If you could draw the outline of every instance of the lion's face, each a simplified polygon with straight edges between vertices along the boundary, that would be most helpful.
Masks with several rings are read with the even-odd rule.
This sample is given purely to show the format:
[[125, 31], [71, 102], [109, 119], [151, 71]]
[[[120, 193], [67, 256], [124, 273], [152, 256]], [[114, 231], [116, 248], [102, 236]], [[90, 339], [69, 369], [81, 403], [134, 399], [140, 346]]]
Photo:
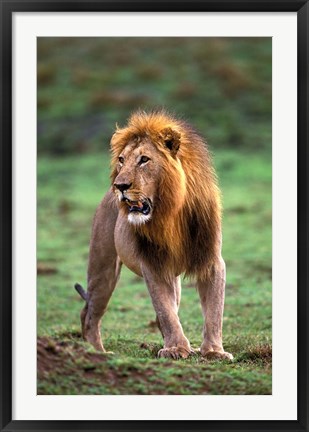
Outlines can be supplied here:
[[156, 204], [156, 196], [158, 180], [160, 178], [161, 166], [160, 160], [162, 157], [159, 152], [151, 142], [145, 138], [140, 142], [131, 141], [124, 148], [119, 156], [116, 169], [117, 173], [113, 185], [114, 191], [121, 203], [122, 210], [128, 218], [129, 222], [135, 225], [143, 224], [147, 222], [152, 218], [154, 209]]

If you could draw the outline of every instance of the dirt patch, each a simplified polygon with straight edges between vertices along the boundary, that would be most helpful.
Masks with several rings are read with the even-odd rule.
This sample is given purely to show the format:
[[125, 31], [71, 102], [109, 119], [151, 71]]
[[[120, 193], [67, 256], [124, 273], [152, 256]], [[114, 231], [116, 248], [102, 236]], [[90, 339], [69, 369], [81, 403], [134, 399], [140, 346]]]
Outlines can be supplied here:
[[[59, 340], [48, 337], [40, 337], [37, 341], [37, 359], [38, 381], [39, 385], [38, 390], [38, 394], [89, 394], [89, 389], [92, 389], [91, 394], [166, 394], [165, 379], [158, 374], [153, 384], [153, 377], [156, 376], [156, 371], [151, 367], [146, 367], [142, 364], [132, 364], [124, 362], [118, 362], [117, 358], [102, 353], [88, 352], [78, 341], [68, 340]], [[162, 366], [169, 369], [175, 365], [170, 362], [163, 362]], [[144, 344], [143, 349], [155, 349], [154, 346]], [[151, 388], [149, 388], [149, 380], [152, 381]], [[55, 385], [58, 387], [55, 393]]]
[[93, 370], [96, 368], [96, 364], [102, 364], [102, 362], [106, 361], [106, 357], [104, 354], [87, 352], [84, 348], [76, 343], [68, 341], [57, 341], [51, 338], [46, 337], [42, 337], [37, 339], [37, 368], [39, 376], [49, 372], [61, 369], [61, 372], [70, 374], [72, 369], [82, 369], [85, 371]]
[[37, 274], [40, 275], [51, 275], [57, 273], [58, 270], [57, 269], [54, 265], [47, 263], [42, 262], [38, 262], [37, 265]]
[[[126, 387], [127, 380], [129, 379], [137, 385], [136, 394], [142, 393], [147, 394], [146, 386], [148, 378], [154, 375], [152, 368], [148, 370], [143, 367], [132, 365], [123, 364], [119, 365], [107, 361], [114, 358], [102, 353], [89, 352], [78, 342], [71, 339], [59, 340], [48, 337], [40, 337], [37, 341], [37, 362], [38, 380], [52, 383], [57, 382], [65, 381], [65, 377], [73, 382], [77, 379], [81, 385], [86, 382], [90, 387], [103, 385], [112, 388], [112, 387], [120, 389]], [[63, 394], [69, 394], [65, 388]], [[38, 394], [49, 394], [41, 391]], [[122, 394], [130, 394], [130, 390]]]
[[272, 348], [270, 344], [265, 344], [261, 345], [258, 345], [251, 348], [241, 356], [240, 361], [257, 363], [258, 361], [262, 362], [264, 366], [266, 366], [271, 367], [272, 363]]
[[[232, 377], [228, 382], [225, 373], [223, 382], [218, 376], [214, 381], [212, 377], [218, 367], [210, 361], [206, 362], [198, 356], [194, 364], [161, 360], [136, 360], [129, 358], [122, 358], [88, 350], [86, 345], [78, 340], [57, 337], [39, 337], [37, 343], [38, 394], [44, 395], [51, 394], [73, 395], [94, 394], [120, 394], [125, 395], [136, 394], [151, 395], [176, 394], [247, 394], [243, 387], [243, 382], [239, 381], [239, 387], [236, 393], [231, 393]], [[237, 370], [237, 363], [242, 363], [241, 367], [254, 367], [268, 374], [271, 369], [271, 344], [262, 344], [260, 345], [252, 345], [246, 351], [239, 355], [235, 364]], [[143, 342], [138, 348], [152, 352], [157, 351], [158, 346], [154, 344]], [[268, 394], [267, 389], [256, 388], [252, 394]], [[233, 364], [225, 366], [228, 372]], [[185, 393], [183, 386], [185, 382]]]
[[250, 350], [247, 354], [247, 358], [252, 360], [261, 359], [265, 362], [267, 363], [271, 363], [272, 361], [272, 349], [271, 345], [265, 344], [267, 345], [261, 345], [254, 348]]
[[37, 366], [38, 374], [43, 374], [46, 370], [47, 372], [56, 368], [61, 364], [61, 359], [60, 355], [58, 355], [57, 351], [57, 347], [50, 344], [49, 340], [46, 338], [37, 340]]

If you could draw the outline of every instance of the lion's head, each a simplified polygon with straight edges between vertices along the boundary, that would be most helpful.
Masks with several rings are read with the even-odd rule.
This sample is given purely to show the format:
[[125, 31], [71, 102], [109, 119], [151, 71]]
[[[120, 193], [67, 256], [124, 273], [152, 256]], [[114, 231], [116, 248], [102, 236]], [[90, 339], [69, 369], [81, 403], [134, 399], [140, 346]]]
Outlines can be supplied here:
[[[120, 202], [123, 213], [127, 215], [129, 222], [135, 225], [147, 223], [153, 218], [161, 218], [166, 217], [166, 213], [174, 214], [182, 207], [186, 192], [185, 174], [180, 161], [176, 156], [180, 140], [180, 134], [166, 127], [159, 132], [150, 134], [145, 131], [142, 135], [132, 133], [123, 135], [123, 132], [117, 131], [111, 144], [115, 146], [115, 141], [125, 136], [125, 144], [116, 148], [114, 157], [113, 188]], [[175, 183], [171, 185], [169, 179], [171, 175]]]
[[[135, 229], [140, 241], [142, 252], [153, 254], [153, 250], [159, 249], [169, 262], [169, 267], [174, 266], [190, 274], [205, 268], [205, 259], [209, 266], [217, 253], [220, 234], [220, 199], [215, 177], [207, 148], [201, 137], [188, 125], [163, 112], [148, 113], [138, 112], [133, 114], [125, 128], [117, 129], [111, 140], [112, 158], [112, 172], [111, 177], [113, 189], [118, 198], [121, 213]], [[144, 252], [149, 246], [149, 251]]]

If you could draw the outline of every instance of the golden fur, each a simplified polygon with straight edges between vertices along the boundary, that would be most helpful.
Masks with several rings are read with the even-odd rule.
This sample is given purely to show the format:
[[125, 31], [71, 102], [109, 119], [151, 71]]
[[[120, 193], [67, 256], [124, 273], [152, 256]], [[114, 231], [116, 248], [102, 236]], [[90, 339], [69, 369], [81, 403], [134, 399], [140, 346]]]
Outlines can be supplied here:
[[[156, 179], [157, 194], [160, 198], [154, 210], [153, 216], [149, 222], [138, 227], [137, 234], [139, 238], [140, 251], [145, 259], [157, 267], [166, 274], [173, 273], [173, 264], [178, 267], [178, 263], [187, 276], [197, 276], [202, 279], [208, 277], [220, 254], [220, 239], [221, 213], [220, 196], [216, 177], [213, 169], [209, 152], [203, 139], [186, 123], [178, 120], [164, 112], [157, 112], [149, 114], [142, 112], [137, 112], [130, 117], [127, 127], [117, 130], [111, 141], [112, 155], [112, 172], [111, 179], [113, 183], [118, 174], [117, 167], [119, 156], [129, 141], [139, 142], [148, 137], [159, 152], [161, 157], [159, 162], [162, 167], [160, 178]], [[171, 151], [167, 146], [167, 142], [171, 142], [175, 149]], [[160, 253], [153, 253], [155, 248]], [[168, 265], [165, 263], [168, 256]]]

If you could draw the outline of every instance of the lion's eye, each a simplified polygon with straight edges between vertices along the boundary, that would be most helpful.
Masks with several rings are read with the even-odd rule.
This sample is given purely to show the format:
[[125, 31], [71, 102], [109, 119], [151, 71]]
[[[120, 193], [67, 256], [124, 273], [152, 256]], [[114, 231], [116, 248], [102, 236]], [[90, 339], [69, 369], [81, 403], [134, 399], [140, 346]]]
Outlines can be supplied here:
[[150, 158], [146, 156], [142, 156], [140, 159], [140, 162], [138, 163], [142, 164], [147, 162], [151, 159]]
[[124, 162], [124, 158], [121, 156], [120, 155], [118, 159], [120, 164], [123, 164]]

